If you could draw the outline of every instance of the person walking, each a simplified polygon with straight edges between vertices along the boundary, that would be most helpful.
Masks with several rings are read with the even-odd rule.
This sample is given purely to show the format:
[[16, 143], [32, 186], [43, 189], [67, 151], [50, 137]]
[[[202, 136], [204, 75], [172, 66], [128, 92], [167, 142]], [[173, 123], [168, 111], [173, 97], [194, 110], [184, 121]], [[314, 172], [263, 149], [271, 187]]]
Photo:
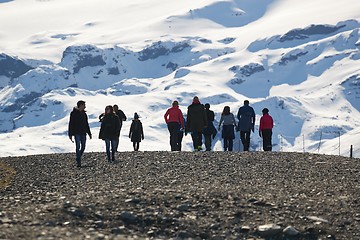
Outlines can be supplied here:
[[114, 104], [116, 105], [113, 105], [113, 108], [116, 115], [118, 116], [120, 125], [119, 134], [119, 138], [117, 140], [116, 151], [118, 151], [118, 147], [120, 138], [120, 133], [123, 123], [123, 121], [126, 121], [127, 119], [126, 115], [124, 113], [121, 109], [119, 109], [118, 105]]
[[233, 149], [233, 139], [235, 139], [234, 127], [235, 128], [236, 127], [236, 123], [234, 115], [230, 112], [230, 108], [229, 106], [225, 106], [221, 115], [221, 118], [219, 124], [218, 130], [220, 131], [221, 124], [223, 124], [222, 129], [222, 136], [224, 143], [224, 151], [232, 151]]
[[[113, 108], [111, 105], [107, 105], [105, 109], [105, 113], [101, 121], [101, 125], [99, 135], [99, 139], [105, 140], [106, 152], [108, 162], [114, 162], [115, 160], [115, 154], [120, 132], [120, 125], [119, 118], [115, 113]], [[110, 156], [110, 145], [111, 147], [111, 159]]]
[[90, 138], [91, 139], [92, 139], [92, 135], [90, 129], [88, 121], [88, 117], [85, 111], [86, 106], [85, 101], [81, 100], [77, 102], [77, 106], [73, 108], [73, 110], [70, 115], [70, 119], [68, 127], [68, 135], [71, 141], [73, 142], [72, 136], [73, 138], [73, 135], [75, 139], [76, 153], [76, 161], [77, 167], [81, 167], [81, 158], [85, 150], [86, 142], [86, 134], [88, 134]]
[[272, 134], [273, 122], [273, 118], [269, 115], [269, 111], [268, 108], [264, 108], [262, 111], [263, 116], [260, 119], [259, 136], [262, 137], [263, 141], [263, 150], [266, 151], [272, 151]]
[[202, 134], [203, 130], [207, 125], [207, 119], [205, 110], [203, 104], [201, 104], [199, 98], [195, 96], [191, 105], [188, 106], [187, 115], [186, 125], [186, 129], [185, 132], [188, 133], [190, 132], [192, 137], [193, 145], [195, 151], [199, 151], [202, 150]]
[[139, 150], [139, 145], [142, 139], [143, 141], [144, 139], [143, 127], [141, 122], [139, 119], [139, 115], [135, 112], [133, 121], [130, 128], [129, 137], [133, 143], [134, 152]]
[[210, 105], [211, 104], [207, 103], [205, 105], [205, 111], [207, 119], [207, 126], [203, 131], [204, 138], [206, 151], [211, 151], [212, 143], [212, 139], [214, 139], [217, 133], [217, 131], [215, 127], [214, 126], [213, 122], [215, 119], [215, 115], [213, 111], [211, 110], [210, 109]]
[[241, 141], [243, 145], [244, 151], [249, 151], [251, 130], [252, 131], [254, 132], [255, 118], [255, 113], [254, 109], [250, 106], [249, 105], [249, 101], [245, 100], [243, 106], [239, 108], [238, 112], [237, 117], [239, 121], [238, 126], [238, 130], [240, 131], [240, 135]]
[[172, 107], [168, 109], [164, 115], [164, 118], [168, 128], [168, 130], [170, 134], [170, 141], [171, 151], [180, 151], [181, 149], [181, 142], [179, 142], [180, 135], [181, 131], [184, 127], [184, 118], [182, 112], [179, 108], [179, 104], [176, 100], [172, 102]]

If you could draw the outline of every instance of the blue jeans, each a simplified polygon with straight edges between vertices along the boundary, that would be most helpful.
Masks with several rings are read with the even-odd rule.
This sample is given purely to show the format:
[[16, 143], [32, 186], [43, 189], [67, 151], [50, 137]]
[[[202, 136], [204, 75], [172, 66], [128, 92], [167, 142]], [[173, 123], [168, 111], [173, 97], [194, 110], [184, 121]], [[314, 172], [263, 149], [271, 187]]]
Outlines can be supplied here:
[[79, 134], [78, 134], [73, 137], [75, 137], [76, 151], [76, 161], [78, 165], [81, 165], [81, 157], [83, 154], [85, 149], [86, 143], [86, 134], [81, 135]]
[[111, 157], [110, 159], [110, 146], [111, 144], [112, 160], [114, 161], [116, 149], [118, 144], [118, 141], [115, 139], [105, 139], [106, 151], [107, 156], [107, 160], [110, 161]]

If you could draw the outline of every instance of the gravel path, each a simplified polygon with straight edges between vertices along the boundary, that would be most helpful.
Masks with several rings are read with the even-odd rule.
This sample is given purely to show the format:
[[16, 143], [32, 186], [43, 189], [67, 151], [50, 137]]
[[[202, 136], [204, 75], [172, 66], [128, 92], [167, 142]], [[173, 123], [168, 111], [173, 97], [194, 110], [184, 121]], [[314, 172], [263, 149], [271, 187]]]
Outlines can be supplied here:
[[293, 153], [258, 152], [246, 153], [200, 152], [119, 152], [117, 162], [110, 164], [105, 161], [105, 153], [85, 153], [81, 170], [75, 167], [74, 153], [0, 158], [0, 239], [170, 239], [316, 239], [360, 239], [360, 160], [334, 156]]

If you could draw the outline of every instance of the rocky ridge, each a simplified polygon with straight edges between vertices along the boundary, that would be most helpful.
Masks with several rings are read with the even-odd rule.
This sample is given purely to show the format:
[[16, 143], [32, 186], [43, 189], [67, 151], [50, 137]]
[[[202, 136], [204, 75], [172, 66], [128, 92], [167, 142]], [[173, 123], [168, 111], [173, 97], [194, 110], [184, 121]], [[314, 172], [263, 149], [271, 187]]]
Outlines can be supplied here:
[[83, 159], [83, 168], [75, 168], [74, 153], [0, 158], [0, 239], [190, 239], [360, 239], [360, 203], [359, 198], [360, 186], [359, 182], [360, 160], [334, 156], [293, 153], [259, 152], [242, 153], [216, 152], [119, 152], [115, 163], [108, 163], [105, 159], [105, 153], [86, 153]]

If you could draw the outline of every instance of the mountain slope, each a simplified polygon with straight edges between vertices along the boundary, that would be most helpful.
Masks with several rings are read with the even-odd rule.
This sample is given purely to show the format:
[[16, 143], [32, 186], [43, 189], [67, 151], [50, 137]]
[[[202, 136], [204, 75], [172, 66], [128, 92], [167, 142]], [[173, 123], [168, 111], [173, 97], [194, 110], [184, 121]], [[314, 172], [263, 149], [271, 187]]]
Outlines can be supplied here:
[[[262, 107], [268, 107], [276, 123], [273, 137], [274, 151], [304, 151], [347, 155], [350, 145], [360, 149], [360, 104], [359, 31], [360, 27], [359, 2], [349, 0], [341, 3], [330, 3], [320, 0], [310, 2], [286, 1], [260, 1], [256, 4], [247, 0], [218, 1], [169, 3], [163, 0], [151, 1], [133, 1], [129, 3], [108, 0], [99, 5], [97, 1], [92, 0], [85, 6], [79, 1], [36, 1], [32, 3], [22, 0], [0, 2], [0, 21], [5, 23], [1, 31], [0, 80], [0, 156], [73, 151], [73, 144], [66, 139], [68, 115], [78, 100], [86, 100], [93, 134], [97, 136], [99, 125], [97, 118], [107, 104], [118, 104], [131, 120], [134, 111], [139, 113], [145, 127], [145, 140], [141, 145], [140, 150], [169, 150], [168, 133], [162, 116], [174, 99], [178, 99], [184, 113], [193, 96], [198, 95], [203, 103], [210, 102], [218, 120], [224, 106], [228, 104], [235, 115], [245, 99], [249, 99], [257, 114], [258, 122]], [[126, 138], [130, 122], [124, 124], [120, 146], [120, 150], [131, 150], [131, 145]], [[88, 151], [103, 151], [103, 143], [96, 138], [88, 142]], [[251, 144], [254, 151], [260, 149], [260, 138], [254, 133]], [[214, 144], [214, 150], [222, 150], [219, 135]], [[190, 138], [185, 137], [185, 150], [191, 150]], [[21, 14], [26, 21], [15, 20]], [[235, 144], [238, 151], [239, 143], [238, 135]], [[66, 14], [60, 14], [60, 9], [66, 9]]]

